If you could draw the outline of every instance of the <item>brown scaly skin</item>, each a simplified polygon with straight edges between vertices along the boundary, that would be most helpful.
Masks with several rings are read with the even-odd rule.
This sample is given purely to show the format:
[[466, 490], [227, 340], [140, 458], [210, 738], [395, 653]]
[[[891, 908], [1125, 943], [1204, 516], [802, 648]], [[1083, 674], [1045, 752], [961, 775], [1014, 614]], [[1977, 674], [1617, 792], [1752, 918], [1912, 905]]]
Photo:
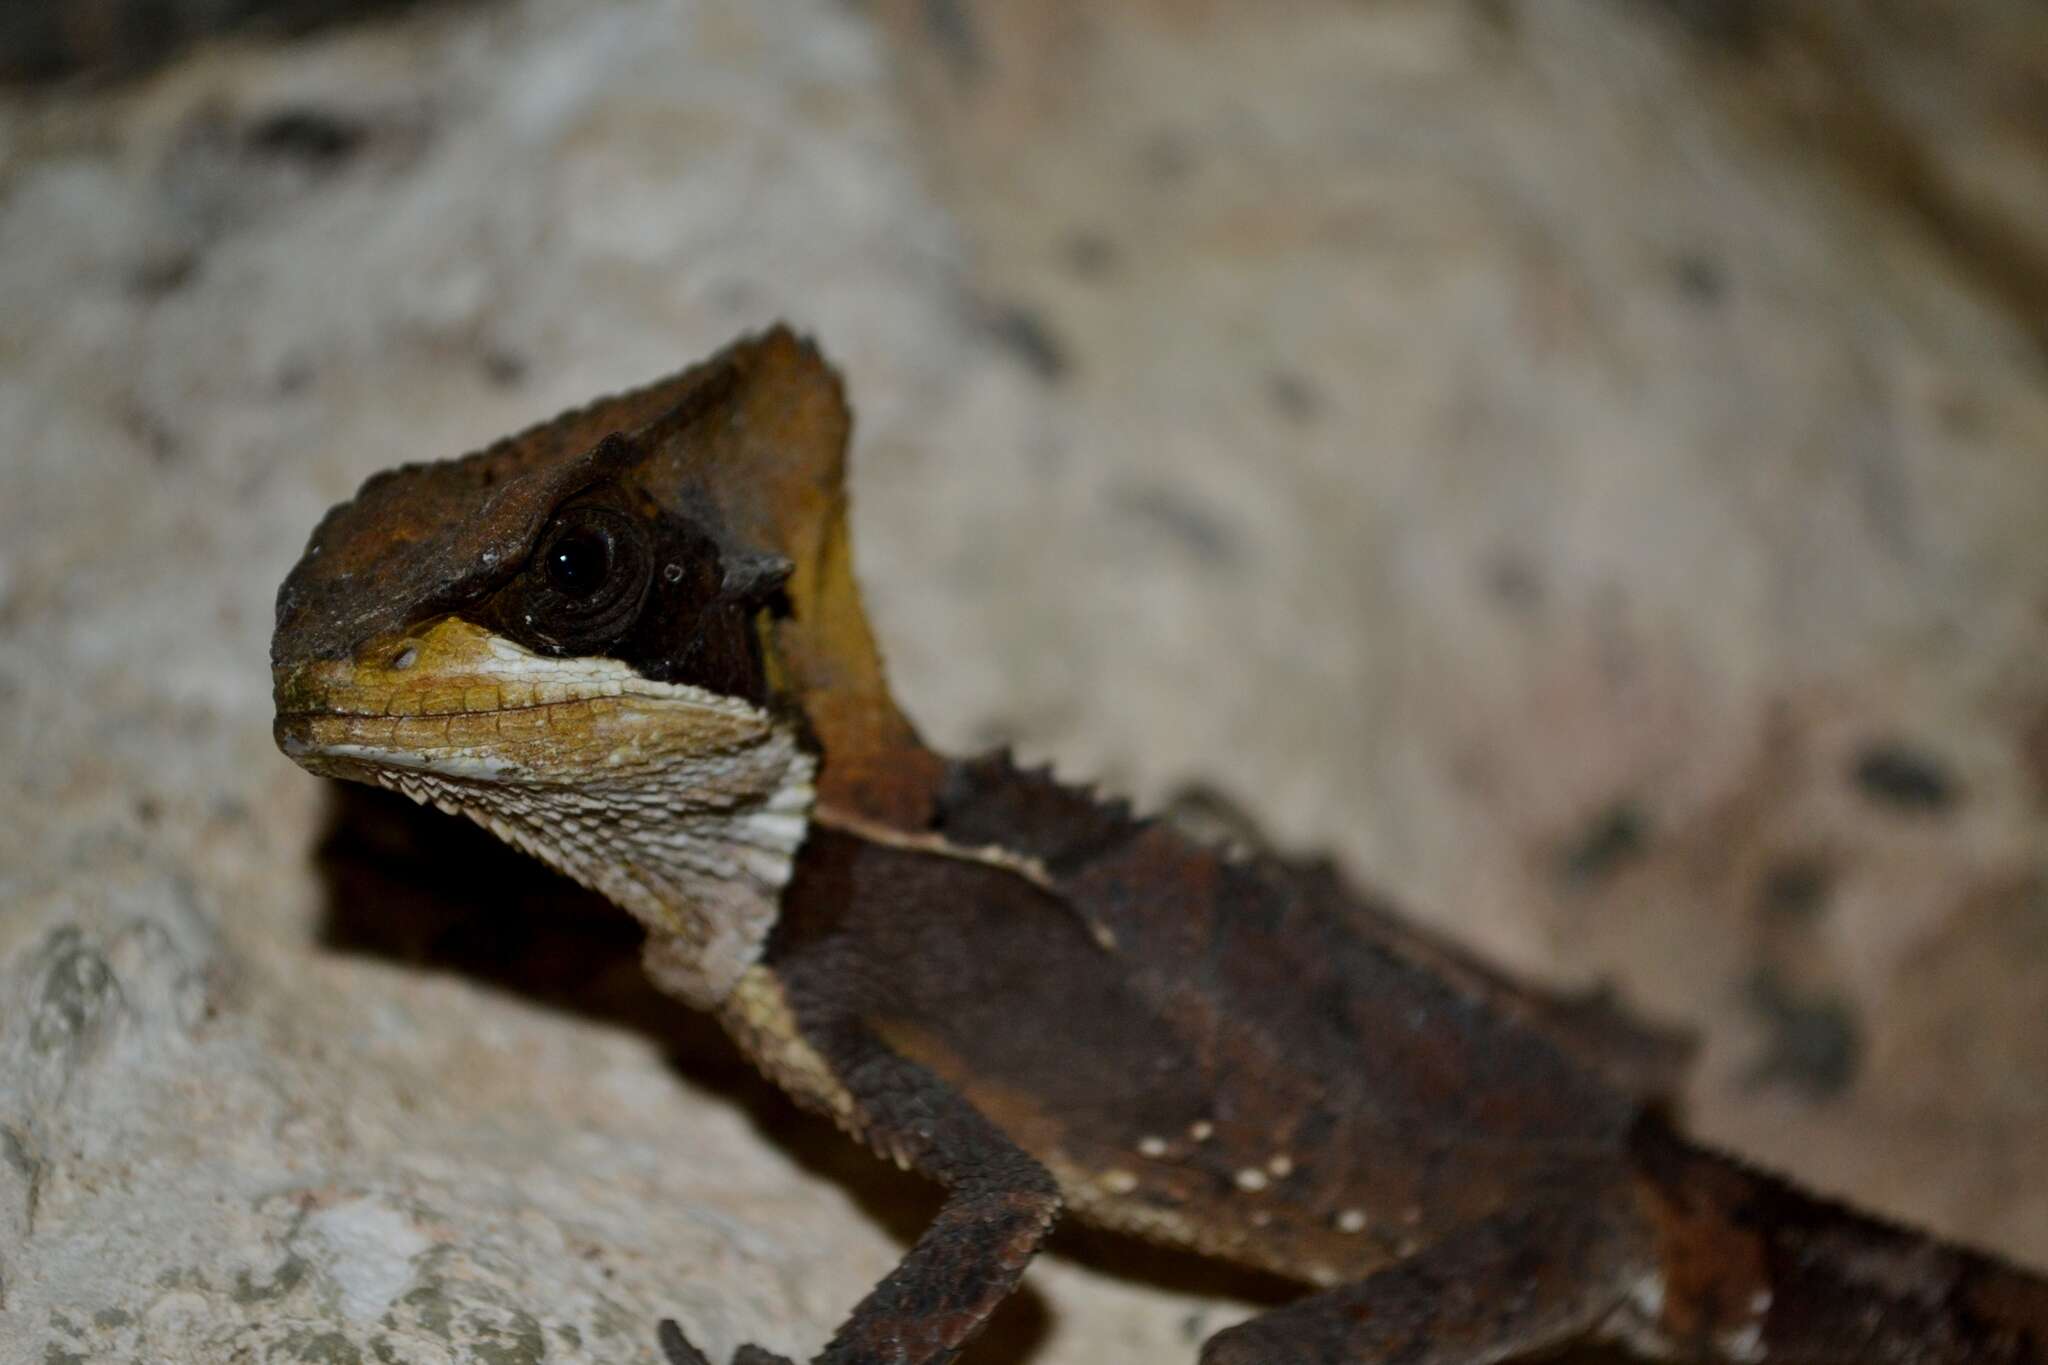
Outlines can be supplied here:
[[[891, 700], [851, 576], [841, 476], [849, 419], [836, 377], [810, 346], [778, 328], [657, 385], [596, 403], [469, 457], [382, 474], [326, 518], [280, 593], [273, 653], [280, 745], [312, 770], [379, 782], [467, 813], [609, 894], [644, 921], [656, 980], [717, 1014], [769, 1076], [875, 1149], [948, 1187], [938, 1218], [817, 1357], [834, 1363], [950, 1361], [1012, 1287], [1060, 1212], [1297, 1279], [1303, 1298], [1207, 1342], [1204, 1365], [1394, 1361], [1477, 1365], [1593, 1338], [1689, 1360], [1840, 1365], [2048, 1361], [2048, 1284], [2020, 1270], [1822, 1202], [1679, 1138], [1660, 1114], [1685, 1048], [1595, 1005], [1521, 989], [1350, 891], [1326, 869], [1205, 845], [1003, 759], [947, 760], [926, 749]], [[672, 1322], [660, 1342], [678, 1365], [704, 1360]], [[781, 1361], [745, 1347], [737, 1365]]]

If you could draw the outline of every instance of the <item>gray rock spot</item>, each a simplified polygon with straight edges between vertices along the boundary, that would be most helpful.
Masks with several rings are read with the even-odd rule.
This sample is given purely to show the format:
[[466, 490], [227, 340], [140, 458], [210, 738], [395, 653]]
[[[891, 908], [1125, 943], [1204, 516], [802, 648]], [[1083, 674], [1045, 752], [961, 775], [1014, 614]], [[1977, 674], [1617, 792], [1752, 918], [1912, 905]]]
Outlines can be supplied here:
[[1761, 1055], [1751, 1065], [1747, 1078], [1752, 1087], [1785, 1083], [1816, 1098], [1831, 1098], [1846, 1090], [1855, 1078], [1863, 1052], [1862, 1033], [1850, 1004], [1831, 992], [1798, 990], [1770, 967], [1759, 969], [1746, 984], [1744, 993], [1749, 1007], [1769, 1035]]
[[1583, 888], [1603, 880], [1643, 855], [1649, 842], [1649, 821], [1640, 805], [1632, 800], [1618, 800], [1601, 813], [1566, 851], [1562, 860], [1563, 879], [1570, 885]]
[[271, 1348], [268, 1358], [279, 1361], [304, 1362], [308, 1365], [362, 1365], [363, 1359], [360, 1349], [338, 1330], [329, 1330], [321, 1332], [297, 1331], [288, 1334]]
[[34, 1003], [29, 1035], [31, 1050], [43, 1056], [60, 1056], [72, 1065], [107, 1026], [109, 1019], [125, 1008], [125, 1000], [108, 962], [96, 947], [88, 943], [76, 925], [65, 925], [50, 933], [28, 967], [35, 984], [30, 991]]
[[1161, 533], [1199, 562], [1216, 565], [1228, 564], [1239, 558], [1239, 540], [1230, 524], [1220, 513], [1186, 492], [1160, 483], [1119, 489], [1110, 496], [1113, 510], [1123, 517]]
[[279, 1300], [288, 1295], [303, 1283], [309, 1267], [304, 1258], [295, 1252], [289, 1254], [273, 1273], [267, 1283], [257, 1283], [247, 1271], [238, 1271], [231, 1295], [234, 1302], [243, 1306]]
[[548, 1353], [540, 1322], [523, 1311], [514, 1309], [508, 1312], [509, 1321], [502, 1325], [495, 1324], [478, 1315], [471, 1315], [466, 1322], [472, 1336], [470, 1350], [486, 1365], [541, 1365]]
[[1870, 745], [1857, 758], [1852, 775], [1857, 786], [1871, 801], [1901, 810], [1928, 813], [1940, 812], [1954, 803], [1959, 789], [1939, 762], [1930, 755], [1899, 743], [1888, 742]]

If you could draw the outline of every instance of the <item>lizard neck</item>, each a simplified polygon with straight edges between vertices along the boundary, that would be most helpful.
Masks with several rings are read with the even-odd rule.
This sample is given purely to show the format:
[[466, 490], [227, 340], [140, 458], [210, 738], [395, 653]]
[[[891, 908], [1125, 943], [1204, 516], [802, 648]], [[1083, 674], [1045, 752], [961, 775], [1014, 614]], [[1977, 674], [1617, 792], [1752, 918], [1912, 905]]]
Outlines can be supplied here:
[[599, 777], [588, 788], [592, 818], [604, 827], [591, 843], [591, 866], [567, 871], [639, 917], [649, 930], [644, 959], [650, 974], [664, 990], [699, 1008], [716, 1008], [748, 969], [760, 960], [809, 824], [817, 763], [790, 725], [777, 722], [739, 746], [621, 781]]

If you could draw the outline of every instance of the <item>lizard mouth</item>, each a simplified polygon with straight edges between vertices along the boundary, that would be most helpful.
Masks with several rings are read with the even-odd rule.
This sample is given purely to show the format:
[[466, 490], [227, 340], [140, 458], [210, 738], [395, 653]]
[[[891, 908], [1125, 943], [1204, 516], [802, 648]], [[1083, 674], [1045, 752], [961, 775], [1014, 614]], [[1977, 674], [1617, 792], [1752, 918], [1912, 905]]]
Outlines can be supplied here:
[[739, 748], [756, 741], [770, 724], [769, 715], [748, 703], [694, 687], [644, 679], [623, 662], [601, 657], [557, 658], [539, 655], [476, 624], [449, 616], [397, 636], [367, 642], [352, 659], [322, 660], [279, 671], [274, 677], [274, 739], [286, 756], [314, 773], [404, 787], [410, 774], [470, 783], [577, 784], [669, 760]]

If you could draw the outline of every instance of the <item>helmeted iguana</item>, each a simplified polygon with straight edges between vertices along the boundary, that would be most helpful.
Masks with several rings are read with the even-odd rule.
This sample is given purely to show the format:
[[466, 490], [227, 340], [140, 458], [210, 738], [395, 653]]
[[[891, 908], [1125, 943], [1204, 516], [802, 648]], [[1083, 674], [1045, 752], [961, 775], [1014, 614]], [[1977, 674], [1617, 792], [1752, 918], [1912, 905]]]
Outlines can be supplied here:
[[[2014, 1268], [1822, 1202], [1677, 1136], [1661, 1106], [1678, 1049], [1603, 1010], [1518, 987], [1348, 890], [1329, 870], [1203, 843], [997, 756], [953, 761], [928, 749], [892, 700], [853, 579], [842, 476], [851, 419], [837, 377], [809, 344], [776, 328], [655, 385], [600, 401], [464, 458], [381, 473], [326, 517], [280, 591], [273, 654], [278, 744], [313, 772], [372, 782], [469, 816], [625, 907], [646, 927], [646, 965], [661, 986], [716, 1015], [769, 1077], [876, 1150], [950, 1191], [931, 1227], [844, 1323], [819, 1360], [919, 1365], [951, 1359], [1010, 1291], [1060, 1213], [1290, 1277], [1304, 1296], [1209, 1340], [1204, 1365], [1369, 1362], [1476, 1365], [1593, 1337], [1684, 1360], [1835, 1365], [2048, 1361], [2048, 1284]], [[660, 1334], [674, 1361], [703, 1361], [672, 1322]]]

